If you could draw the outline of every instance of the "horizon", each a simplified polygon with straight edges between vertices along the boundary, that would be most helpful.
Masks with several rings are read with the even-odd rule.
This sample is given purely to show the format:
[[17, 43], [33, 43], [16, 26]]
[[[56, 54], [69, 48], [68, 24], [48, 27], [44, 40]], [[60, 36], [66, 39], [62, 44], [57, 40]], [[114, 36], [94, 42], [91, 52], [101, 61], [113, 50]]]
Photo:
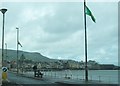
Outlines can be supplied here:
[[[50, 59], [54, 59], [52, 58], [50, 58], [46, 56], [39, 52], [35, 51], [30, 51], [18, 50], [20, 52], [33, 53], [37, 53], [41, 54], [41, 55], [46, 57]], [[106, 63], [100, 63], [94, 60], [90, 60], [93, 61], [94, 61], [101, 65], [111, 65], [120, 66], [118, 64]], [[79, 60], [81, 61], [70, 59], [64, 59], [60, 58], [62, 59], [55, 59], [58, 60], [70, 60], [78, 62], [82, 62], [80, 61], [86, 62], [82, 60]], [[8, 49], [6, 50], [16, 51], [18, 51], [13, 49]], [[90, 61], [89, 59], [88, 61]], [[1, 49], [0, 48], [0, 50], [1, 50]]]

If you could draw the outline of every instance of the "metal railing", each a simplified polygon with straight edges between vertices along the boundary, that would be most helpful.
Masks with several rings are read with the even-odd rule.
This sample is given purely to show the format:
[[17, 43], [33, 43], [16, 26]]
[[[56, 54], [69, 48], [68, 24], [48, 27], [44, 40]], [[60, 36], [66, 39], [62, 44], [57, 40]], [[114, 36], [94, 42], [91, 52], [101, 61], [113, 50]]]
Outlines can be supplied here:
[[[85, 80], [85, 78], [84, 74], [82, 75], [70, 73], [67, 73], [63, 71], [54, 71], [48, 70], [50, 71], [44, 71], [44, 70], [40, 72], [44, 73], [43, 78], [45, 76], [46, 77], [57, 78], [61, 79], [60, 78], [64, 79], [68, 79], [81, 80]], [[118, 84], [118, 77], [111, 75], [113, 76], [109, 75], [89, 75], [88, 78], [90, 81], [94, 81], [95, 80], [99, 82], [103, 82], [111, 84]], [[32, 71], [27, 71], [25, 72], [24, 73], [24, 74], [31, 77], [34, 76], [34, 72]]]

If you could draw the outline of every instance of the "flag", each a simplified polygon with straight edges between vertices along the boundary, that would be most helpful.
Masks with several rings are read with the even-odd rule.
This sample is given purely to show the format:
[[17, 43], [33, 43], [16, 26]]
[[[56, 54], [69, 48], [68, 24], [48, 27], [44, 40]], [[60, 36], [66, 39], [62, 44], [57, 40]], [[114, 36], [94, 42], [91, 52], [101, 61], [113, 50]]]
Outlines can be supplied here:
[[86, 14], [90, 16], [93, 21], [96, 22], [95, 18], [92, 13], [86, 5], [85, 12]]
[[22, 47], [21, 43], [18, 41], [18, 45], [20, 45]]

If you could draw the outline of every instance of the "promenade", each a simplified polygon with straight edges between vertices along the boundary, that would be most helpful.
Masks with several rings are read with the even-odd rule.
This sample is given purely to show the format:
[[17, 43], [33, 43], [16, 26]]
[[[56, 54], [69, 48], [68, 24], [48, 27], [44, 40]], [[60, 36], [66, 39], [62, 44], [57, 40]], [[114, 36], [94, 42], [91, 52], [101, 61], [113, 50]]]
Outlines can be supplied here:
[[10, 82], [15, 83], [20, 85], [24, 85], [22, 86], [27, 85], [58, 85], [56, 86], [60, 85], [58, 86], [68, 85], [72, 85], [87, 86], [120, 86], [116, 84], [111, 84], [95, 80], [90, 80], [87, 82], [84, 81], [86, 80], [69, 79], [63, 78], [59, 78], [55, 77], [57, 78], [53, 77], [55, 78], [48, 76], [43, 76], [43, 78], [35, 77], [32, 75], [26, 73], [22, 74], [22, 73], [17, 74], [14, 72], [10, 72], [9, 70], [8, 74], [8, 78]]

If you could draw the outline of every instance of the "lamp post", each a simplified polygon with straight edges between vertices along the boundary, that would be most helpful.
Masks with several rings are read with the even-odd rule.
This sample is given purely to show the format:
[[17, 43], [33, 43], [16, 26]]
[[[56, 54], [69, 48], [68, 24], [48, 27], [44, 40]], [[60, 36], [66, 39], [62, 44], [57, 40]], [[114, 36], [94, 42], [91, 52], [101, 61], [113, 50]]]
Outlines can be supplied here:
[[4, 61], [3, 63], [4, 59], [4, 26], [5, 16], [5, 12], [8, 10], [6, 9], [0, 9], [1, 13], [2, 11], [3, 17], [3, 21], [2, 34], [2, 66], [5, 66], [3, 65]]
[[7, 43], [5, 43], [6, 49], [6, 65], [7, 63]]

